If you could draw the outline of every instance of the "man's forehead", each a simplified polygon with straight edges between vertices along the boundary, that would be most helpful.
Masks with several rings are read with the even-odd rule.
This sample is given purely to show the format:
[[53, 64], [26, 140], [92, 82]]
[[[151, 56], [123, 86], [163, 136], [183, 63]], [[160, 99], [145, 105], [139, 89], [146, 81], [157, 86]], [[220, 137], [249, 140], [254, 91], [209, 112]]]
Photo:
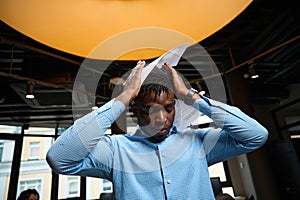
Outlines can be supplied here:
[[145, 108], [152, 108], [150, 107], [155, 108], [168, 106], [175, 105], [175, 101], [166, 101], [164, 102], [160, 102], [162, 103], [157, 102], [156, 104], [156, 102], [150, 103], [141, 104], [140, 107]]
[[139, 100], [139, 101], [142, 105], [143, 106], [158, 104], [162, 105], [167, 104], [173, 103], [174, 101], [174, 94], [170, 91], [168, 92], [162, 92], [159, 94], [155, 94], [155, 92], [144, 93], [140, 99]]

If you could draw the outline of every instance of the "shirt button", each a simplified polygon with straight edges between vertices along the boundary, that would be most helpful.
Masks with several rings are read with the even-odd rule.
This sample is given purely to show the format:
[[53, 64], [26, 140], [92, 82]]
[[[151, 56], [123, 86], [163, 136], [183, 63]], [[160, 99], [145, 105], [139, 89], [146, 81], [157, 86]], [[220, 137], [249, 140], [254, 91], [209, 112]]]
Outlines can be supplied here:
[[169, 178], [167, 181], [167, 184], [171, 184], [171, 180]]

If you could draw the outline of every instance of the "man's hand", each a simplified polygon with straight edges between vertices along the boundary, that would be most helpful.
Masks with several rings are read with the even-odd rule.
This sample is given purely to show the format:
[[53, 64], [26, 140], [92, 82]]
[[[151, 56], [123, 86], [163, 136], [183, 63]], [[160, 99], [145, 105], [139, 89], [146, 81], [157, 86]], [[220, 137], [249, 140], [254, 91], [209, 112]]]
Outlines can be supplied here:
[[[188, 92], [190, 88], [188, 89], [182, 78], [174, 68], [167, 63], [165, 63], [162, 68], [162, 69], [170, 79], [173, 83], [174, 87], [174, 92], [177, 97], [178, 98], [184, 101], [184, 99]], [[197, 99], [201, 98], [200, 95], [196, 94], [198, 95], [194, 95], [192, 99], [194, 101]]]
[[122, 93], [117, 97], [116, 96], [116, 100], [121, 101], [124, 105], [128, 106], [131, 101], [138, 95], [141, 85], [141, 76], [143, 68], [145, 65], [145, 61], [139, 61], [130, 74], [124, 84], [124, 89]]
[[174, 86], [174, 92], [177, 97], [178, 98], [182, 100], [183, 100], [185, 96], [188, 92], [188, 90], [185, 83], [184, 82], [182, 78], [177, 72], [174, 68], [167, 63], [165, 63], [162, 68], [162, 70], [166, 73], [168, 77], [172, 82]]

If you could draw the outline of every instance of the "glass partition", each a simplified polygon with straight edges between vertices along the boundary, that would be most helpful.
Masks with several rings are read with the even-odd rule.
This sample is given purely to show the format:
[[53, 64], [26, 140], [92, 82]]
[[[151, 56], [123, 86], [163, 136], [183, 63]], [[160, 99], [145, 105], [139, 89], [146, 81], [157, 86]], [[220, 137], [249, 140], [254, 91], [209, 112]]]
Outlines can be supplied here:
[[[50, 200], [51, 196], [51, 191], [52, 171], [46, 161], [46, 155], [48, 151], [54, 140], [54, 137], [47, 137], [42, 135], [55, 135], [55, 130], [52, 128], [38, 128], [35, 127], [27, 129], [23, 141], [22, 150], [20, 170], [19, 177], [17, 195], [19, 195], [23, 190], [30, 189], [36, 189], [39, 193], [41, 199], [46, 200]], [[37, 134], [39, 136], [33, 136]]]
[[59, 184], [58, 195], [58, 199], [65, 199], [69, 198], [80, 197], [80, 176], [75, 176], [59, 175]]
[[53, 128], [36, 127], [35, 127], [30, 127], [24, 131], [24, 134], [27, 135], [43, 135], [54, 136], [55, 134], [55, 129]]
[[21, 126], [14, 126], [4, 125], [0, 125], [0, 133], [15, 134], [21, 134], [22, 128]]
[[10, 179], [12, 162], [13, 158], [13, 154], [15, 146], [15, 141], [13, 140], [1, 140], [0, 138], [0, 199], [7, 199], [9, 184]]
[[[213, 165], [208, 168], [209, 170], [210, 177], [219, 177], [221, 182], [225, 182], [229, 181], [226, 176], [224, 165], [224, 163], [222, 162], [218, 163], [217, 163]], [[233, 187], [222, 187], [222, 191], [223, 193], [227, 193], [231, 195], [231, 196], [235, 196], [234, 195]]]

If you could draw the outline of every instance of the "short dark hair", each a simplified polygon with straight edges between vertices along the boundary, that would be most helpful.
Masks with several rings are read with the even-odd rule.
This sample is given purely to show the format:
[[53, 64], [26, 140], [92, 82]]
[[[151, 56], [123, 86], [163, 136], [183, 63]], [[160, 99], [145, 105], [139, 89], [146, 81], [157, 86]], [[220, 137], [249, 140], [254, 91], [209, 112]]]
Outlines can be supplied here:
[[174, 91], [173, 89], [173, 85], [170, 81], [166, 75], [158, 73], [150, 73], [143, 83], [137, 96], [135, 99], [135, 101], [145, 95], [153, 92], [155, 93], [155, 97], [159, 96], [161, 93], [165, 93], [169, 94], [171, 92], [169, 91]]

